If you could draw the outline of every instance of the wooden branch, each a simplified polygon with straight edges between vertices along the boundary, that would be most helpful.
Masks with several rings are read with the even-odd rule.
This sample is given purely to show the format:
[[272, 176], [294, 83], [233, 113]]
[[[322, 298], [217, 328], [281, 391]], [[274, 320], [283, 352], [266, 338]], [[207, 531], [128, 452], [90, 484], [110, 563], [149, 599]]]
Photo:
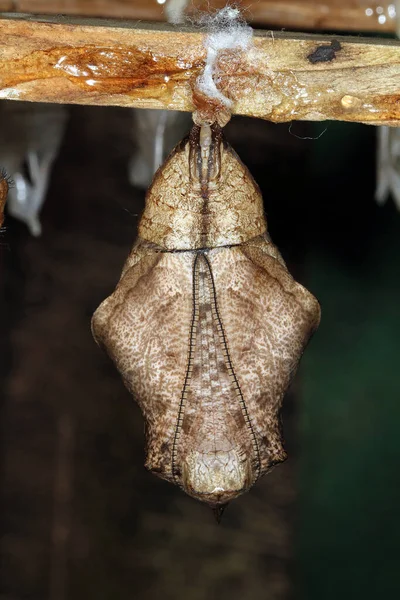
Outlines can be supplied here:
[[[186, 28], [176, 30], [172, 26], [136, 23], [81, 21], [71, 19], [39, 18], [25, 15], [18, 18], [0, 18], [0, 98], [47, 102], [176, 109], [192, 111], [192, 85], [203, 68], [205, 55], [203, 34]], [[234, 113], [264, 118], [277, 122], [296, 120], [322, 120], [331, 119], [381, 124], [400, 125], [400, 42], [396, 41], [265, 32], [255, 32], [254, 47], [239, 59], [223, 55], [218, 64], [223, 75], [219, 87], [234, 100]]]
[[[246, 0], [238, 2], [242, 6], [247, 20], [255, 26], [281, 27], [308, 30], [314, 29], [318, 30], [395, 32], [396, 22], [395, 0], [316, 0]], [[159, 3], [154, 0], [67, 0], [0, 0], [0, 11], [4, 11], [72, 15], [158, 21], [164, 20], [164, 3]], [[220, 8], [226, 4], [226, 0], [190, 0], [189, 5], [189, 12], [193, 14], [198, 9], [208, 11], [215, 8]]]

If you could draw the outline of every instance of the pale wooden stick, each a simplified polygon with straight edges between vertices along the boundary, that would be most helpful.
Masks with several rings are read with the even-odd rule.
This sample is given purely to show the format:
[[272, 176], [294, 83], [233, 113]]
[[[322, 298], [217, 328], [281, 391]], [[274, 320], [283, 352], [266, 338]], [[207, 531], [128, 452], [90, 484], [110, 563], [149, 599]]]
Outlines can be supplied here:
[[[48, 102], [174, 109], [192, 111], [192, 85], [204, 66], [204, 34], [187, 28], [175, 29], [171, 25], [94, 21], [49, 17], [43, 17], [0, 18], [0, 98]], [[400, 125], [400, 41], [322, 36], [283, 33], [255, 32], [254, 45], [247, 55], [222, 57], [219, 66], [222, 77], [219, 86], [234, 101], [233, 112], [280, 122], [295, 120], [338, 120], [395, 125]]]
[[[396, 0], [259, 0], [241, 0], [238, 4], [243, 8], [247, 20], [254, 25], [262, 26], [294, 28], [306, 30], [317, 29], [321, 30], [394, 32], [396, 28], [395, 17], [395, 8]], [[4, 0], [0, 0], [0, 11], [54, 14], [64, 14], [97, 17], [106, 17], [130, 19], [165, 20], [164, 9], [169, 0], [165, 4], [147, 0], [73, 0]], [[207, 11], [223, 7], [227, 0], [190, 0], [188, 8], [190, 14], [200, 9]]]

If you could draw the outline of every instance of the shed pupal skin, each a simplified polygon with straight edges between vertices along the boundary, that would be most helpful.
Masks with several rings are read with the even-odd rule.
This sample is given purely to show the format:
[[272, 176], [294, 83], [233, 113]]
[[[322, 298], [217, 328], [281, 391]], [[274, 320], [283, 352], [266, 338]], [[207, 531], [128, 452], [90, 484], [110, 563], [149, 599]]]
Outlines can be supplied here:
[[249, 172], [225, 140], [218, 125], [193, 127], [188, 137], [179, 144], [156, 174], [146, 198], [146, 206], [139, 224], [139, 236], [126, 262], [116, 290], [98, 308], [92, 319], [93, 336], [114, 361], [126, 385], [141, 407], [146, 423], [146, 467], [159, 476], [180, 486], [187, 494], [218, 509], [250, 488], [258, 479], [286, 457], [282, 442], [280, 419], [281, 404], [308, 340], [319, 324], [320, 308], [314, 296], [292, 278], [279, 252], [268, 236], [261, 193]]

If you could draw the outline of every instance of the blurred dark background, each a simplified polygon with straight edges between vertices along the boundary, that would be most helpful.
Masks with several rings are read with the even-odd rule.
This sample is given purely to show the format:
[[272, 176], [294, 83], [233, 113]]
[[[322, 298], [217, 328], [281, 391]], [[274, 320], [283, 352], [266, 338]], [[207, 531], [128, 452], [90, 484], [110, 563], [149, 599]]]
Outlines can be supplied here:
[[100, 302], [113, 290], [136, 233], [137, 220], [144, 206], [144, 192], [129, 185], [127, 167], [136, 143], [129, 109], [70, 107], [66, 134], [54, 166], [42, 216], [43, 236], [33, 239], [24, 225], [9, 217], [1, 239], [2, 271], [0, 362], [2, 494], [1, 543], [1, 600], [122, 600], [130, 596], [142, 600], [354, 600], [399, 597], [400, 392], [400, 216], [391, 201], [381, 208], [374, 204], [376, 129], [368, 126], [332, 123], [280, 125], [237, 117], [225, 128], [227, 137], [262, 187], [270, 232], [296, 278], [320, 298], [323, 322], [308, 348], [285, 403], [284, 424], [289, 460], [228, 507], [219, 526], [209, 509], [144, 470], [144, 437], [142, 416], [107, 357], [96, 346], [90, 334], [90, 317]]

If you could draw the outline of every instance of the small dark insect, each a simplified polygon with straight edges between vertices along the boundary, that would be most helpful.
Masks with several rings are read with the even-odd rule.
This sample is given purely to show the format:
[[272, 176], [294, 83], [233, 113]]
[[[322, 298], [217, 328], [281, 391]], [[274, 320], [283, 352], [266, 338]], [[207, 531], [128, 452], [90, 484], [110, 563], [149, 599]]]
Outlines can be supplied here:
[[147, 452], [146, 467], [159, 476], [178, 485], [189, 495], [210, 505], [218, 518], [227, 503], [253, 486], [258, 479], [287, 457], [282, 442], [279, 413], [282, 401], [308, 340], [319, 324], [320, 308], [314, 296], [292, 278], [279, 252], [269, 238], [260, 191], [249, 172], [223, 137], [220, 126], [193, 126], [189, 136], [180, 143], [157, 172], [146, 197], [146, 207], [139, 225], [139, 236], [124, 267], [117, 289], [95, 311], [92, 323], [93, 336], [114, 361], [126, 385], [141, 407], [146, 423]]
[[308, 60], [313, 64], [321, 62], [330, 62], [336, 58], [336, 53], [342, 49], [341, 43], [336, 40], [332, 40], [329, 45], [325, 44], [317, 46], [315, 50], [307, 56]]

